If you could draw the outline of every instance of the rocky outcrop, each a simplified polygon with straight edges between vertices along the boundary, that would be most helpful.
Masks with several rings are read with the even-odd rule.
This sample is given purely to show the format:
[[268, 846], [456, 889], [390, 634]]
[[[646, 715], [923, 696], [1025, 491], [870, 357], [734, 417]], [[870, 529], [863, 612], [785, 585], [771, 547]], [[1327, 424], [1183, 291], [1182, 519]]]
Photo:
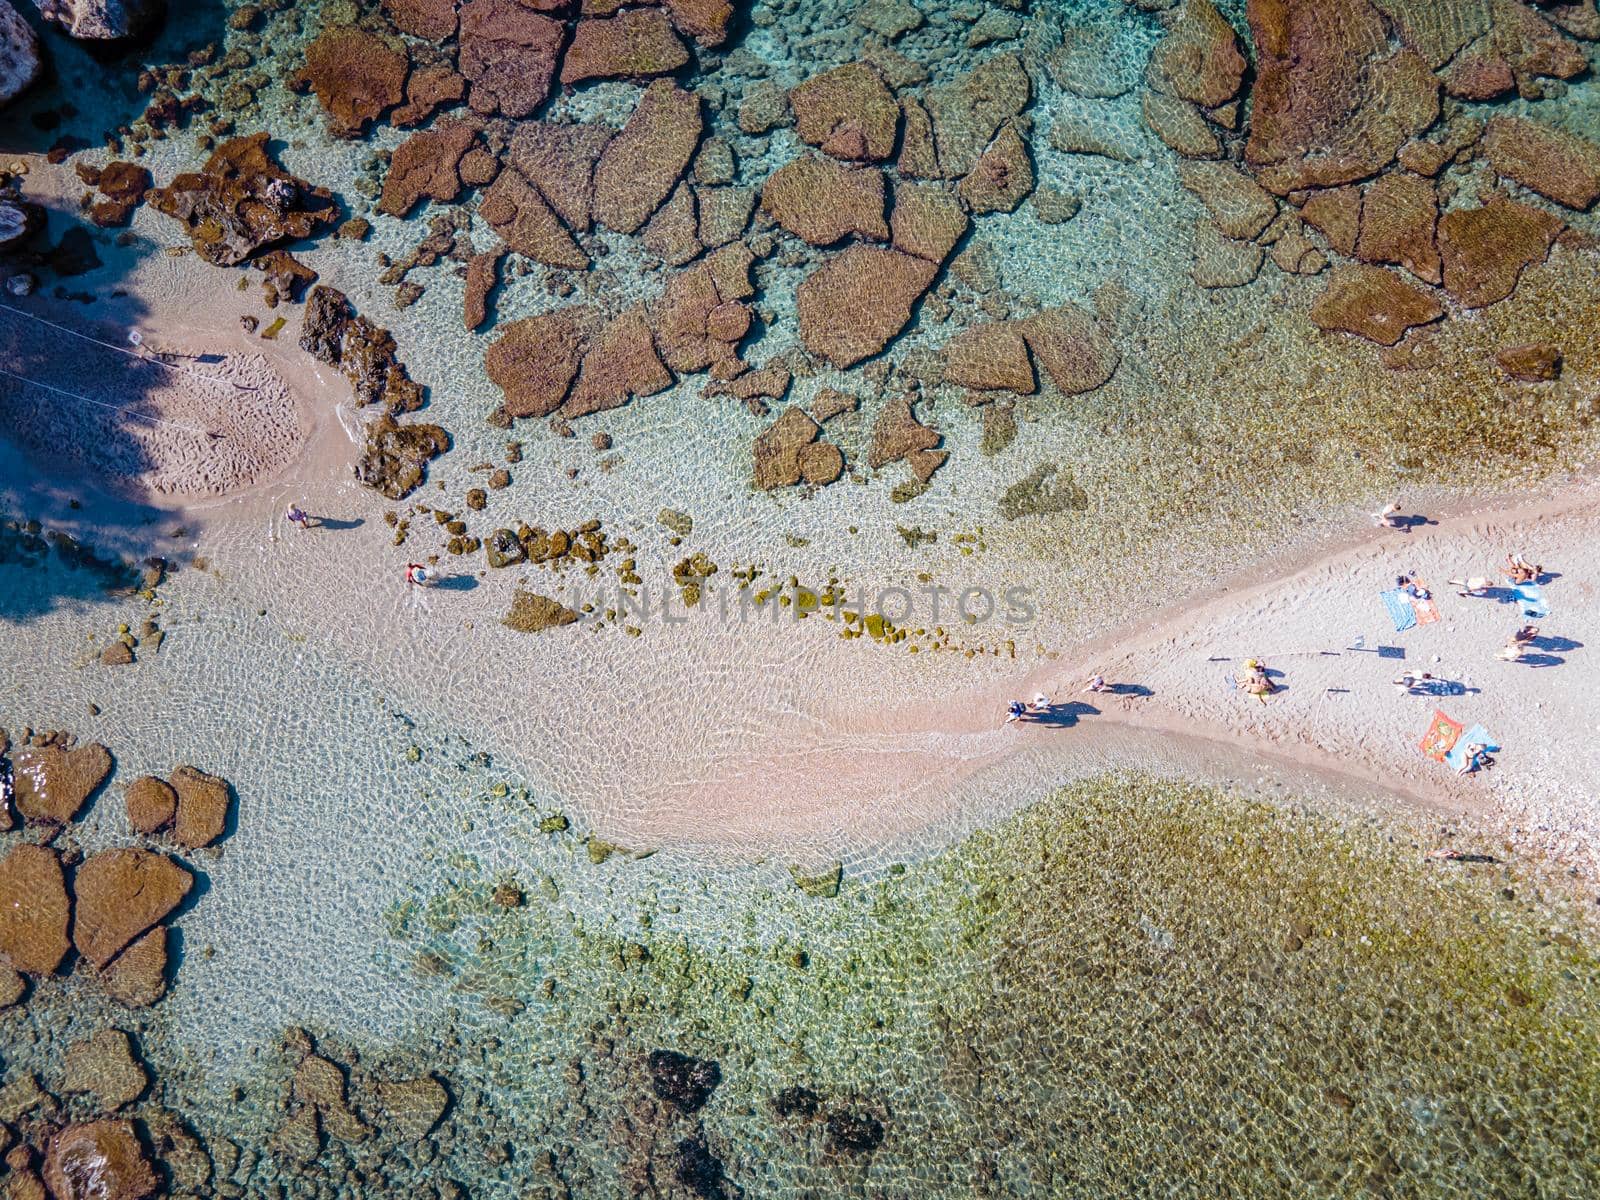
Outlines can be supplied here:
[[1311, 307], [1311, 319], [1320, 329], [1353, 333], [1384, 345], [1395, 345], [1411, 328], [1437, 321], [1443, 314], [1443, 308], [1431, 294], [1406, 282], [1394, 272], [1363, 264], [1337, 266], [1330, 274], [1326, 289]]
[[86, 859], [77, 870], [74, 880], [75, 903], [72, 936], [73, 945], [88, 962], [102, 968], [141, 934], [164, 919], [185, 899], [193, 884], [193, 875], [163, 854], [135, 849], [102, 851]]
[[160, 1185], [132, 1121], [107, 1119], [67, 1126], [51, 1138], [42, 1170], [43, 1180], [55, 1200], [142, 1200], [157, 1193]]
[[585, 233], [592, 227], [595, 166], [616, 131], [604, 125], [525, 122], [517, 126], [507, 156], [508, 163], [536, 188], [544, 200], [575, 233]]
[[1568, 208], [1587, 211], [1600, 196], [1600, 145], [1586, 138], [1521, 118], [1497, 117], [1489, 121], [1482, 142], [1483, 153], [1498, 174]]
[[762, 189], [761, 206], [763, 211], [785, 229], [813, 246], [826, 246], [852, 235], [885, 242], [891, 233], [884, 219], [885, 192], [882, 172], [874, 169], [852, 169], [832, 160], [808, 155], [786, 164], [771, 175]]
[[183, 765], [176, 768], [171, 775], [171, 783], [177, 794], [176, 817], [172, 839], [182, 849], [193, 850], [208, 846], [221, 839], [226, 829], [231, 803], [231, 789], [227, 781], [191, 766]]
[[688, 62], [690, 53], [675, 33], [667, 14], [658, 9], [630, 9], [611, 17], [586, 19], [578, 22], [562, 60], [561, 82], [568, 85], [592, 79], [617, 78], [641, 78], [671, 73]]
[[531, 184], [517, 170], [503, 170], [485, 194], [479, 208], [479, 215], [503, 240], [509, 248], [547, 265], [576, 270], [586, 270], [591, 261]]
[[579, 374], [570, 394], [558, 411], [568, 420], [619, 407], [631, 398], [652, 395], [672, 386], [673, 377], [658, 357], [644, 310], [637, 306], [609, 320], [594, 337], [581, 362]]
[[405, 217], [416, 204], [425, 198], [441, 203], [454, 200], [462, 189], [459, 168], [462, 158], [476, 141], [476, 133], [466, 125], [445, 121], [431, 128], [418, 132], [394, 149], [378, 206], [382, 212], [395, 217]]
[[61, 26], [73, 38], [96, 41], [106, 41], [140, 36], [148, 32], [158, 24], [166, 10], [165, 0], [34, 0], [45, 19]]
[[1438, 242], [1443, 264], [1443, 286], [1466, 308], [1480, 308], [1511, 296], [1524, 269], [1543, 260], [1564, 223], [1555, 214], [1498, 196], [1480, 208], [1451, 210], [1438, 221]]
[[673, 190], [699, 145], [702, 129], [699, 97], [669, 81], [659, 80], [649, 86], [621, 132], [606, 145], [594, 170], [594, 217], [608, 228], [625, 234], [638, 231]]
[[167, 186], [149, 193], [149, 201], [156, 209], [185, 223], [197, 255], [216, 266], [236, 265], [264, 247], [285, 240], [311, 237], [318, 229], [338, 222], [338, 211], [330, 192], [293, 177], [270, 158], [266, 150], [267, 132], [228, 140], [216, 149], [199, 172], [180, 174]]
[[1120, 364], [1120, 353], [1092, 315], [1072, 304], [1045, 310], [1017, 323], [1037, 364], [1061, 392], [1070, 395], [1095, 390], [1110, 380]]
[[22, 18], [8, 0], [0, 0], [0, 106], [4, 105], [26, 90], [38, 77], [40, 70], [39, 46], [33, 30]]
[[43, 746], [24, 746], [13, 752], [14, 800], [18, 813], [29, 823], [63, 825], [73, 820], [89, 797], [105, 780], [112, 768], [111, 753], [101, 744], [91, 743], [68, 749], [56, 742]]
[[337, 366], [350, 384], [358, 406], [380, 405], [392, 415], [420, 409], [423, 401], [421, 387], [409, 379], [405, 366], [398, 360], [398, 346], [389, 332], [356, 313], [343, 293], [324, 284], [314, 287], [307, 300], [299, 341], [300, 348], [324, 363]]
[[1391, 49], [1383, 16], [1366, 0], [1324, 0], [1311, 6], [1284, 0], [1254, 0], [1247, 9], [1258, 58], [1250, 130], [1244, 157], [1263, 185], [1279, 195], [1308, 187], [1336, 185], [1368, 177], [1392, 162], [1401, 144], [1431, 126], [1439, 114], [1439, 84], [1425, 59], [1412, 48]]
[[853, 245], [809, 276], [797, 289], [797, 307], [801, 337], [807, 349], [841, 370], [882, 351], [910, 320], [912, 309], [937, 275], [938, 264], [900, 251]]
[[504, 411], [513, 417], [545, 417], [559, 408], [579, 370], [590, 333], [597, 324], [596, 314], [585, 306], [573, 306], [510, 323], [485, 353], [485, 372], [504, 394]]
[[0, 862], [0, 959], [19, 972], [32, 975], [49, 975], [56, 970], [70, 948], [68, 933], [70, 907], [60, 862], [53, 849], [24, 843], [15, 845]]
[[426, 480], [427, 464], [450, 449], [450, 437], [446, 430], [435, 424], [421, 422], [399, 423], [387, 412], [366, 424], [364, 447], [354, 466], [354, 474], [359, 481], [391, 499], [402, 500]]
[[1026, 144], [1012, 122], [1007, 122], [959, 185], [959, 194], [974, 214], [1014, 211], [1032, 191], [1035, 180], [1031, 161]]
[[877, 69], [860, 62], [838, 67], [811, 78], [790, 91], [788, 97], [800, 138], [835, 158], [853, 161], [881, 161], [893, 154], [901, 109]]
[[459, 10], [459, 71], [470, 83], [468, 102], [476, 112], [519, 118], [528, 116], [548, 98], [564, 33], [561, 23], [534, 10], [541, 5], [525, 5], [515, 0], [468, 0]]
[[1209, 0], [1186, 0], [1177, 17], [1150, 56], [1149, 77], [1153, 86], [1181, 100], [1209, 109], [1224, 105], [1238, 93], [1247, 65], [1233, 29]]
[[891, 241], [894, 248], [941, 265], [970, 227], [970, 221], [957, 196], [942, 185], [899, 181], [894, 186], [893, 207], [890, 218]]
[[304, 67], [286, 82], [291, 89], [313, 91], [327, 114], [329, 132], [339, 137], [360, 137], [371, 123], [404, 99], [409, 62], [405, 51], [366, 31], [348, 25], [334, 25], [326, 27], [307, 48]]
[[[906, 133], [900, 165], [901, 173], [919, 177], [961, 178], [971, 171], [1004, 122], [1020, 114], [1032, 95], [1032, 85], [1020, 59], [1012, 54], [999, 54], [949, 83], [927, 90], [921, 103], [927, 120], [920, 129], [912, 128], [923, 120], [906, 109]], [[932, 148], [922, 147], [912, 139], [923, 135], [931, 136]], [[909, 165], [906, 152], [912, 154]]]

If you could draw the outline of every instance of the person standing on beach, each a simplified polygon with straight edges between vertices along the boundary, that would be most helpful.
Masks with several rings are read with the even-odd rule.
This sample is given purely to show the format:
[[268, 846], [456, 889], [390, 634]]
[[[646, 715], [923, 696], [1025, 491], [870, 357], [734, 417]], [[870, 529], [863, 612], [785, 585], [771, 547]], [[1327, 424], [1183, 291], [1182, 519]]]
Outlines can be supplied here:
[[291, 503], [286, 513], [286, 519], [298, 528], [304, 530], [310, 528], [312, 517], [297, 505]]
[[425, 565], [420, 563], [408, 563], [406, 569], [406, 578], [409, 585], [418, 587], [431, 585], [433, 581], [431, 573]]
[[1398, 502], [1389, 502], [1379, 512], [1372, 514], [1374, 525], [1381, 528], [1396, 528], [1400, 526], [1399, 514], [1400, 506]]
[[1022, 702], [1018, 700], [1012, 700], [1008, 706], [1008, 714], [1004, 723], [1010, 723], [1022, 720], [1027, 713], [1027, 706]]

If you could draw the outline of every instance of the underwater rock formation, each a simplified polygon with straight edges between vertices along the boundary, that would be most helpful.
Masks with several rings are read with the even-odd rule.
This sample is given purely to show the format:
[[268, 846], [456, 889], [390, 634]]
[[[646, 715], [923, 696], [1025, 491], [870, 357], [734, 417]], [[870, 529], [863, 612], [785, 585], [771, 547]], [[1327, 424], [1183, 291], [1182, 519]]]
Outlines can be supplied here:
[[657, 1049], [649, 1054], [647, 1062], [652, 1089], [657, 1097], [672, 1104], [682, 1112], [691, 1114], [702, 1108], [723, 1079], [719, 1063], [669, 1050]]
[[788, 92], [788, 100], [795, 117], [796, 131], [803, 141], [840, 160], [883, 161], [893, 152], [901, 109], [879, 73], [865, 63], [850, 63], [816, 75]]
[[71, 948], [68, 932], [70, 908], [60, 861], [54, 850], [26, 843], [13, 846], [0, 863], [0, 959], [17, 971], [29, 975], [52, 975]]
[[468, 0], [459, 10], [459, 71], [470, 83], [468, 101], [474, 111], [487, 115], [498, 113], [515, 119], [530, 116], [548, 97], [565, 31], [559, 22], [535, 10], [544, 5], [524, 5], [514, 0]]
[[326, 27], [307, 49], [304, 67], [285, 82], [292, 90], [312, 89], [327, 114], [329, 132], [338, 137], [360, 137], [369, 125], [389, 109], [401, 103], [410, 64], [406, 53], [374, 34], [351, 26], [335, 25]]
[[889, 398], [876, 422], [866, 460], [868, 467], [876, 471], [892, 462], [904, 460], [918, 481], [926, 484], [949, 457], [948, 451], [936, 450], [943, 438], [938, 431], [922, 424], [914, 415], [912, 396], [897, 394]]
[[1482, 143], [1483, 153], [1498, 174], [1566, 207], [1586, 212], [1600, 196], [1600, 146], [1588, 139], [1532, 121], [1511, 117], [1494, 117], [1487, 124]]
[[181, 765], [172, 772], [171, 783], [177, 794], [176, 816], [172, 840], [182, 849], [193, 850], [212, 845], [224, 835], [231, 806], [231, 790], [227, 781], [187, 765]]
[[56, 1200], [143, 1200], [159, 1191], [159, 1182], [131, 1120], [104, 1119], [86, 1123], [69, 1125], [51, 1137], [45, 1157], [42, 1178]]
[[404, 217], [425, 198], [438, 202], [453, 201], [461, 191], [462, 183], [459, 173], [460, 161], [477, 140], [476, 132], [465, 124], [445, 121], [415, 134], [395, 148], [385, 177], [378, 209], [394, 217]]
[[667, 15], [658, 9], [627, 9], [614, 16], [579, 20], [563, 56], [560, 75], [561, 83], [569, 85], [591, 79], [640, 78], [671, 73], [688, 62], [689, 52], [677, 35]]
[[171, 824], [177, 810], [177, 793], [168, 783], [158, 777], [146, 776], [131, 781], [125, 791], [125, 807], [130, 825], [138, 834], [153, 835]]
[[762, 188], [760, 208], [782, 227], [813, 246], [828, 246], [850, 235], [886, 242], [891, 234], [884, 218], [885, 190], [881, 171], [849, 168], [829, 159], [809, 155], [791, 161], [773, 173]]
[[1413, 327], [1430, 323], [1443, 316], [1444, 308], [1432, 295], [1402, 280], [1397, 274], [1374, 266], [1351, 264], [1335, 267], [1323, 292], [1311, 309], [1311, 320], [1321, 329], [1354, 333], [1384, 345], [1394, 345]]
[[74, 819], [88, 798], [104, 781], [112, 769], [111, 755], [104, 745], [90, 743], [69, 748], [57, 741], [46, 745], [22, 746], [12, 753], [15, 782], [14, 802], [19, 813], [28, 823], [64, 825]]
[[661, 79], [649, 86], [621, 131], [607, 143], [594, 169], [594, 217], [605, 226], [620, 233], [636, 233], [672, 192], [700, 142], [702, 126], [699, 97], [671, 82]]
[[335, 224], [339, 214], [331, 193], [292, 176], [271, 159], [266, 149], [269, 134], [263, 132], [223, 142], [212, 154], [199, 172], [179, 174], [168, 186], [149, 192], [149, 201], [158, 210], [181, 221], [187, 226], [196, 254], [214, 265], [232, 266], [278, 241], [311, 237], [318, 229]]
[[137, 937], [164, 919], [185, 899], [194, 884], [191, 873], [163, 854], [137, 849], [116, 849], [93, 854], [78, 867], [73, 880], [74, 906], [72, 941], [79, 954], [94, 966], [104, 967]]
[[1456, 209], [1443, 215], [1438, 222], [1438, 241], [1443, 263], [1443, 286], [1466, 308], [1479, 308], [1511, 296], [1525, 267], [1543, 261], [1564, 224], [1555, 214], [1497, 196], [1488, 203], [1476, 209]]
[[142, 35], [150, 30], [160, 21], [166, 10], [165, 0], [34, 0], [45, 20], [60, 25], [71, 37], [87, 40], [114, 40]]
[[937, 275], [937, 265], [921, 258], [895, 250], [853, 245], [809, 276], [798, 288], [797, 304], [800, 333], [806, 348], [841, 370], [882, 351], [910, 320], [913, 308]]
[[0, 0], [0, 106], [4, 105], [27, 89], [39, 75], [41, 66], [37, 38], [32, 29], [22, 18], [8, 0]]

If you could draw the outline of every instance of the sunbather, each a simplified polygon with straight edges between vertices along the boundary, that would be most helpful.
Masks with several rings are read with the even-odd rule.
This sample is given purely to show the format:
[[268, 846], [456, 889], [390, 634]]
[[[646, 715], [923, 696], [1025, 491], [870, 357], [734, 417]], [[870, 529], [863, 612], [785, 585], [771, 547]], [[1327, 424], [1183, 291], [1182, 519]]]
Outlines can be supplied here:
[[1543, 573], [1542, 565], [1529, 563], [1521, 552], [1508, 554], [1503, 572], [1513, 584], [1536, 582]]
[[1488, 752], [1487, 744], [1480, 742], [1473, 742], [1466, 747], [1462, 757], [1462, 764], [1458, 769], [1458, 773], [1464, 775], [1472, 773], [1481, 768], [1488, 768], [1494, 764], [1494, 759]]
[[1479, 576], [1470, 576], [1464, 579], [1447, 579], [1448, 584], [1459, 589], [1458, 595], [1465, 597], [1483, 595], [1496, 585], [1490, 577]]
[[1106, 690], [1108, 686], [1103, 676], [1104, 675], [1096, 674], [1091, 676], [1081, 691], [1088, 692], [1098, 693]]
[[1375, 526], [1382, 528], [1398, 528], [1401, 522], [1399, 518], [1400, 506], [1397, 502], [1389, 502], [1382, 509], [1372, 515]]
[[1519, 661], [1530, 644], [1539, 636], [1539, 626], [1529, 624], [1524, 626], [1514, 633], [1502, 650], [1498, 652], [1497, 657], [1509, 661]]
[[1427, 691], [1420, 686], [1431, 681], [1435, 678], [1428, 672], [1418, 672], [1407, 670], [1392, 681], [1398, 690], [1404, 694], [1416, 694], [1418, 690]]

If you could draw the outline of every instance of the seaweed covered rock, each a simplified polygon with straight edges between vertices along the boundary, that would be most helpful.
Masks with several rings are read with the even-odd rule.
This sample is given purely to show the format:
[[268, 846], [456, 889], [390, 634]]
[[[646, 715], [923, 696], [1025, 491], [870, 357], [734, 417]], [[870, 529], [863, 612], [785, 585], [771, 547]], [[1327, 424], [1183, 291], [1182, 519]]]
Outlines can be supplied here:
[[668, 1050], [657, 1049], [649, 1054], [647, 1062], [652, 1089], [657, 1097], [672, 1104], [684, 1113], [692, 1113], [702, 1108], [723, 1079], [719, 1063]]
[[88, 798], [105, 780], [112, 768], [112, 757], [104, 745], [90, 743], [68, 749], [56, 743], [43, 746], [24, 746], [11, 755], [14, 778], [14, 800], [18, 813], [29, 823], [63, 825], [74, 819]]
[[885, 1132], [882, 1124], [870, 1114], [856, 1111], [841, 1110], [832, 1112], [828, 1115], [826, 1126], [830, 1145], [834, 1150], [858, 1154], [870, 1153], [883, 1143]]
[[321, 361], [338, 367], [350, 383], [358, 406], [379, 404], [390, 414], [408, 413], [421, 407], [423, 400], [421, 387], [411, 380], [398, 356], [398, 347], [391, 334], [366, 318], [356, 314], [344, 293], [326, 285], [317, 285], [307, 299], [299, 342], [300, 348]]
[[290, 89], [312, 89], [328, 115], [329, 132], [341, 137], [359, 137], [369, 124], [402, 100], [410, 62], [405, 52], [370, 32], [347, 25], [326, 26], [307, 48], [304, 67], [287, 81]]
[[19, 973], [45, 976], [55, 971], [70, 948], [68, 933], [70, 906], [60, 861], [53, 849], [29, 844], [17, 844], [0, 861], [0, 957]]
[[99, 169], [95, 184], [99, 197], [88, 208], [89, 218], [99, 227], [113, 227], [126, 224], [135, 208], [142, 200], [153, 182], [150, 172], [144, 167], [126, 161], [113, 161]]
[[428, 463], [449, 450], [451, 442], [448, 432], [436, 424], [417, 422], [401, 424], [386, 412], [367, 424], [365, 443], [354, 468], [356, 479], [391, 499], [402, 499], [426, 481]]
[[338, 210], [331, 193], [292, 176], [271, 159], [266, 148], [269, 135], [264, 132], [228, 140], [213, 152], [199, 172], [179, 174], [167, 187], [149, 192], [150, 203], [158, 210], [185, 223], [197, 255], [216, 266], [231, 266], [278, 241], [310, 237], [320, 228], [338, 223]]
[[516, 632], [527, 633], [539, 633], [548, 629], [573, 624], [580, 619], [578, 613], [550, 598], [518, 588], [514, 593], [511, 607], [501, 623]]

